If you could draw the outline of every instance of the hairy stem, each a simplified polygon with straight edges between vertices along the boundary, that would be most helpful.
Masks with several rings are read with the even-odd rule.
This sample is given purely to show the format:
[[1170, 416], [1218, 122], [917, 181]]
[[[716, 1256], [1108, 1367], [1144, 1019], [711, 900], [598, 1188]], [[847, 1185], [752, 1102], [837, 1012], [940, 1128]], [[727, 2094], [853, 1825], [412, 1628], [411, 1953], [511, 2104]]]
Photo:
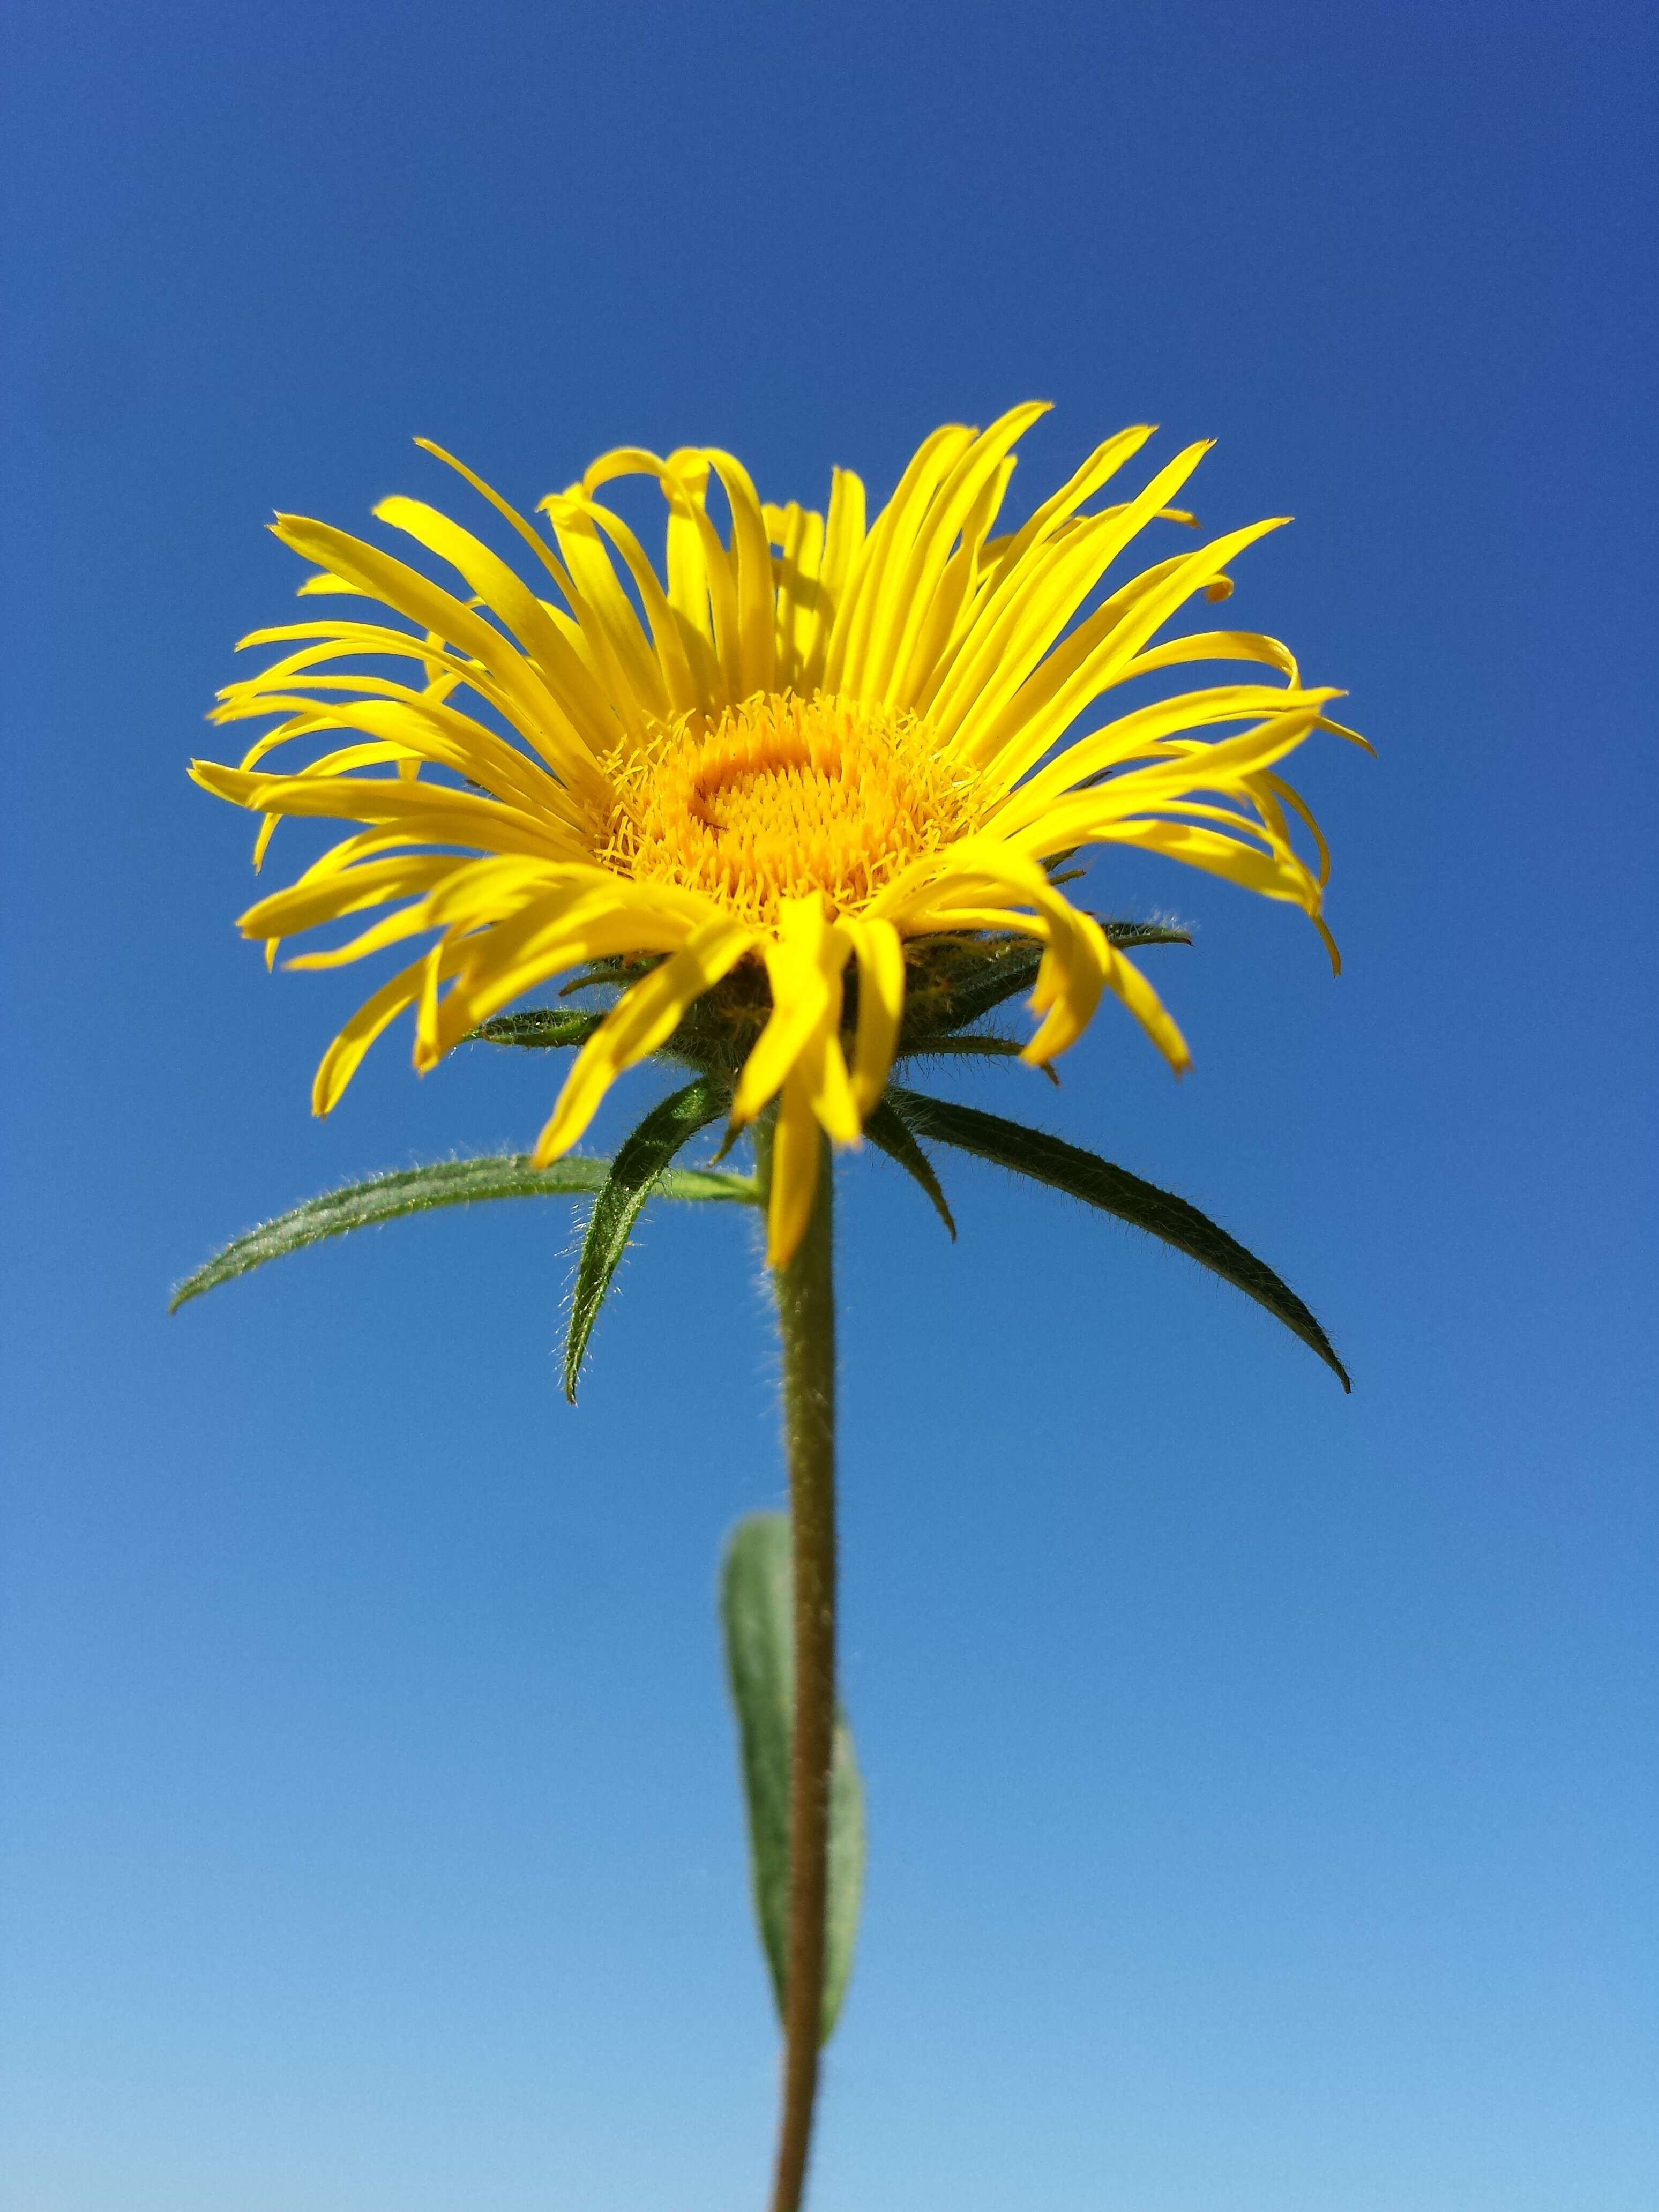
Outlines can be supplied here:
[[774, 1275], [781, 1345], [784, 1424], [789, 1474], [793, 1557], [795, 1702], [791, 1770], [789, 1929], [782, 2108], [771, 2212], [799, 2212], [805, 2188], [818, 2078], [823, 2021], [830, 1778], [836, 1709], [835, 1320], [832, 1272], [833, 1173], [825, 1146], [812, 1219], [795, 1256]]

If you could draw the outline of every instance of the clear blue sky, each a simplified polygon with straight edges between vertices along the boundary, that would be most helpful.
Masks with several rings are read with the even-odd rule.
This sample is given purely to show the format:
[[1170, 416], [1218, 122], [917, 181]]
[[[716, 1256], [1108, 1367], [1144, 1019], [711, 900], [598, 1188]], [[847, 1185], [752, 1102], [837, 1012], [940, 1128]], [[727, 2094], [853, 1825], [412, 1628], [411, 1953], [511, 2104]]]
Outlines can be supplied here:
[[1277, 1263], [1329, 1323], [1357, 1388], [1346, 1398], [1267, 1317], [1180, 1261], [970, 1164], [950, 1174], [962, 1241], [878, 1158], [844, 1175], [846, 1688], [868, 1774], [874, 1850], [860, 1960], [831, 2057], [813, 2212], [1647, 2212], [1659, 2172], [1655, 1863], [1653, 18], [1644, 9], [1175, 5], [14, 7], [3, 112], [8, 785], [0, 2203], [7, 2212], [729, 2212], [760, 2203], [773, 2120], [774, 2027], [747, 1916], [743, 1834], [711, 1606], [722, 1534], [740, 1511], [777, 1498], [769, 1325], [745, 1223], [659, 1211], [625, 1272], [579, 1411], [556, 1388], [573, 1223], [556, 1203], [414, 1223], [301, 1257], [167, 1320], [167, 1291], [250, 1221], [349, 1176], [453, 1151], [520, 1149], [546, 1111], [553, 1071], [479, 1052], [417, 1082], [401, 1042], [380, 1048], [330, 1123], [308, 1117], [313, 1066], [357, 976], [268, 978], [231, 917], [249, 897], [247, 829], [182, 773], [244, 629], [285, 616], [296, 570], [260, 525], [274, 507], [358, 525], [393, 489], [434, 495], [416, 433], [455, 447], [516, 498], [565, 483], [600, 448], [717, 441], [739, 451], [772, 496], [820, 494], [833, 461], [888, 486], [916, 440], [1036, 393], [1057, 404], [1030, 440], [1024, 497], [1138, 418], [1221, 441], [1196, 487], [1206, 522], [1293, 514], [1238, 569], [1237, 619], [1288, 637], [1381, 757], [1304, 757], [1336, 850], [1334, 982], [1293, 913], [1148, 866], [1097, 881], [1127, 911], [1172, 906], [1196, 924], [1196, 948], [1154, 957], [1199, 1064], [1182, 1087], [1124, 1018], [1103, 1018], [1066, 1065], [1063, 1091], [1016, 1073], [962, 1091], [1048, 1124], [1194, 1197]]

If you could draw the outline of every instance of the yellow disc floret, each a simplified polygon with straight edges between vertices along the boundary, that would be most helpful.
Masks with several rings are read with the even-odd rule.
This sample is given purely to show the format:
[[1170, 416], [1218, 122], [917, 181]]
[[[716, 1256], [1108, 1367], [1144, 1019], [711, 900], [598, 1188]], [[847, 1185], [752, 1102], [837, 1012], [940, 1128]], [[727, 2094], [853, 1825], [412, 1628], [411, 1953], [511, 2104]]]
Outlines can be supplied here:
[[977, 774], [941, 752], [919, 718], [817, 695], [805, 700], [787, 693], [757, 696], [712, 718], [690, 716], [653, 734], [644, 748], [606, 763], [617, 797], [604, 860], [638, 881], [671, 884], [702, 892], [757, 925], [775, 924], [781, 900], [821, 891], [836, 915], [860, 911], [906, 866], [975, 830], [991, 797]]

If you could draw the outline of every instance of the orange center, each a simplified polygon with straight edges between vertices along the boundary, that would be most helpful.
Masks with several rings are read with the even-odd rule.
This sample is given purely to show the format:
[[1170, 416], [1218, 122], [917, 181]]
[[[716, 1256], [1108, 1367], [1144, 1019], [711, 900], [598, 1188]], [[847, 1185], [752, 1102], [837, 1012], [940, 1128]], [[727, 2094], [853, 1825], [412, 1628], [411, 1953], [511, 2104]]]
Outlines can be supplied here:
[[608, 763], [618, 795], [605, 860], [635, 878], [698, 890], [758, 924], [773, 923], [781, 898], [820, 890], [836, 912], [854, 912], [867, 903], [912, 861], [969, 833], [982, 810], [974, 774], [938, 754], [916, 718], [817, 696], [806, 701], [785, 694], [759, 696], [708, 722], [689, 720], [657, 735], [641, 753]]

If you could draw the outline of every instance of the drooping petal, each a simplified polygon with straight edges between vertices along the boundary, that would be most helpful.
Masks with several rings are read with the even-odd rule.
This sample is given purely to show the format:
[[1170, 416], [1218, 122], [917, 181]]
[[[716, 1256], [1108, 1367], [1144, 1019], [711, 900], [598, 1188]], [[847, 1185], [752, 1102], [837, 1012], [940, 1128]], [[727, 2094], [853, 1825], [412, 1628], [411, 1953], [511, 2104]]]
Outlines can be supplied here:
[[868, 1116], [878, 1102], [892, 1064], [902, 1019], [905, 994], [903, 947], [897, 929], [889, 921], [860, 918], [845, 922], [858, 960], [859, 1001], [852, 1078], [853, 1101], [860, 1117]]
[[[1291, 750], [1316, 725], [1321, 707], [1342, 694], [1331, 689], [1304, 693], [1266, 686], [1220, 686], [1145, 707], [1068, 745], [1046, 767], [1020, 783], [984, 825], [990, 834], [1012, 836], [1088, 781], [1133, 761], [1170, 757], [1166, 741], [1182, 733], [1221, 723], [1261, 718], [1261, 728], [1278, 725], [1266, 750]], [[1212, 781], [1238, 773], [1206, 744], [1185, 756]], [[1292, 711], [1311, 707], [1313, 714], [1290, 722]]]
[[729, 972], [753, 944], [755, 933], [746, 926], [721, 918], [704, 925], [689, 941], [629, 990], [578, 1054], [554, 1111], [537, 1142], [532, 1162], [540, 1167], [558, 1158], [580, 1139], [616, 1076], [647, 1056], [668, 1038], [691, 1003]]
[[[1048, 947], [1031, 1003], [1044, 1018], [1022, 1056], [1042, 1066], [1068, 1048], [1085, 1029], [1104, 988], [1121, 998], [1178, 1073], [1189, 1064], [1190, 1055], [1176, 1026], [1145, 978], [1108, 940], [1093, 918], [1072, 906], [1033, 860], [992, 837], [966, 839], [934, 863], [921, 863], [893, 885], [872, 909], [910, 933], [989, 927], [1020, 929], [1042, 939]], [[1009, 908], [985, 912], [992, 899], [1010, 901]], [[1023, 905], [1036, 910], [1029, 916], [1017, 911]]]
[[328, 1048], [317, 1071], [313, 1087], [313, 1112], [320, 1117], [330, 1113], [343, 1094], [368, 1048], [399, 1013], [417, 1000], [425, 980], [428, 956], [423, 957], [392, 977], [357, 1009]]
[[1249, 632], [1204, 632], [1175, 639], [1137, 654], [1124, 669], [1121, 680], [1173, 666], [1206, 660], [1255, 662], [1280, 670], [1291, 688], [1300, 688], [1300, 675], [1297, 661], [1288, 647], [1276, 639]]
[[[734, 1097], [732, 1119], [740, 1127], [753, 1120], [776, 1093], [788, 1071], [798, 1063], [815, 1037], [835, 1035], [839, 1027], [842, 971], [854, 947], [845, 930], [830, 924], [819, 894], [783, 901], [775, 936], [763, 947], [773, 998], [773, 1012], [745, 1061]], [[851, 1135], [858, 1134], [854, 1114]]]
[[256, 939], [291, 935], [386, 902], [429, 890], [463, 863], [453, 855], [400, 854], [297, 884], [258, 902], [239, 917], [237, 926], [245, 936]]
[[793, 1071], [784, 1083], [773, 1141], [770, 1192], [768, 1212], [768, 1262], [775, 1270], [787, 1266], [796, 1252], [811, 1221], [821, 1170], [823, 1143], [805, 1076]]

